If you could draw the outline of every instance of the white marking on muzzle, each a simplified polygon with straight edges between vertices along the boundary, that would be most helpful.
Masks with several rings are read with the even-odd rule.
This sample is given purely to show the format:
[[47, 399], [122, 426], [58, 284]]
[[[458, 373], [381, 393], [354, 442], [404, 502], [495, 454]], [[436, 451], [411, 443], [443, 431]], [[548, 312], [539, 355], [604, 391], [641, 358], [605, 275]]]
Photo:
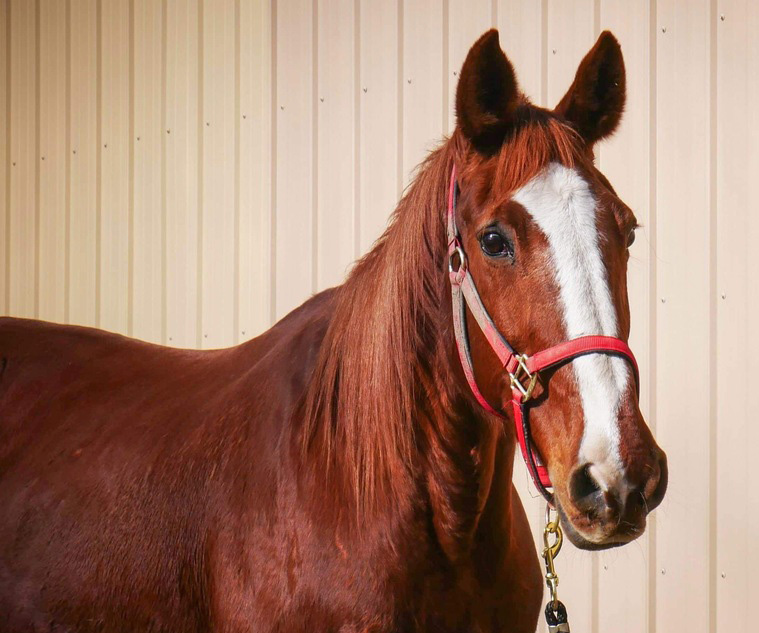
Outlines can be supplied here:
[[[513, 199], [522, 205], [547, 237], [563, 309], [564, 323], [568, 339], [589, 335], [618, 336], [618, 323], [608, 284], [607, 274], [601, 256], [596, 219], [596, 201], [587, 183], [576, 170], [553, 163], [514, 194]], [[592, 475], [603, 489], [608, 489], [624, 475], [619, 450], [618, 410], [621, 397], [632, 376], [624, 360], [600, 354], [592, 354], [574, 359], [573, 365], [584, 411], [584, 430], [578, 457], [578, 464], [590, 463]]]

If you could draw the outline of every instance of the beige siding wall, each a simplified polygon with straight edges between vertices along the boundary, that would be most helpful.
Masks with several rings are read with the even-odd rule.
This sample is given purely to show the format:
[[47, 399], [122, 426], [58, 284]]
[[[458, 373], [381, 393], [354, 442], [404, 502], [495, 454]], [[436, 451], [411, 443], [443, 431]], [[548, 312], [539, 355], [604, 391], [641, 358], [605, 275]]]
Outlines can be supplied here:
[[[0, 312], [96, 326], [171, 345], [201, 347], [227, 346], [254, 336], [317, 290], [340, 282], [352, 260], [367, 250], [381, 232], [415, 165], [454, 124], [452, 105], [458, 71], [469, 46], [484, 29], [497, 25], [526, 92], [542, 105], [554, 105], [569, 84], [578, 63], [602, 28], [611, 28], [621, 40], [628, 68], [629, 102], [622, 130], [599, 150], [599, 164], [644, 225], [630, 260], [630, 292], [633, 316], [632, 345], [642, 366], [644, 411], [670, 458], [671, 490], [644, 538], [625, 548], [595, 555], [567, 548], [558, 560], [562, 592], [576, 631], [749, 631], [759, 552], [750, 529], [759, 523], [759, 494], [751, 483], [751, 465], [759, 444], [750, 393], [758, 377], [759, 265], [751, 250], [759, 240], [759, 201], [753, 187], [759, 169], [759, 4], [749, 0], [239, 0], [0, 0]], [[543, 511], [520, 464], [514, 477], [537, 533]]]

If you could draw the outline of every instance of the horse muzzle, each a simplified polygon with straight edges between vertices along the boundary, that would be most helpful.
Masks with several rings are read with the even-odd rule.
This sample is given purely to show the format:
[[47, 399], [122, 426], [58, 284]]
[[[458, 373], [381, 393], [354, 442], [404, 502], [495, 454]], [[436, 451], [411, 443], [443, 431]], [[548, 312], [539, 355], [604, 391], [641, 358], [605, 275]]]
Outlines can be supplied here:
[[609, 482], [604, 481], [602, 470], [594, 464], [586, 464], [576, 467], [569, 477], [566, 489], [566, 502], [558, 504], [568, 536], [576, 546], [586, 549], [601, 549], [622, 545], [639, 537], [645, 531], [647, 515], [661, 503], [666, 492], [668, 479], [667, 455], [657, 447], [652, 450], [648, 459], [640, 460], [633, 466], [624, 469], [620, 476]]

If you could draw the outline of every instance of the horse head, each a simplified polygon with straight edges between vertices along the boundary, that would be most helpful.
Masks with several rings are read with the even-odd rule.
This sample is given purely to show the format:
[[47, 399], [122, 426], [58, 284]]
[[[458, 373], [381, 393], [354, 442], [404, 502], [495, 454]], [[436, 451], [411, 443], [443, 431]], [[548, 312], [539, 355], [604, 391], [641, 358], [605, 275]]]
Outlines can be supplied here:
[[[520, 92], [514, 69], [500, 47], [497, 31], [488, 31], [473, 45], [462, 68], [456, 96], [457, 126], [453, 135], [455, 172], [455, 238], [482, 303], [497, 333], [525, 358], [568, 341], [593, 335], [626, 342], [631, 328], [626, 278], [629, 248], [635, 238], [636, 218], [594, 163], [593, 145], [615, 132], [625, 103], [625, 71], [620, 46], [611, 33], [604, 32], [579, 66], [572, 86], [552, 111], [535, 106]], [[667, 486], [666, 456], [656, 443], [639, 409], [635, 363], [612, 353], [585, 353], [541, 370], [530, 397], [532, 448], [545, 466], [553, 486], [553, 499], [570, 539], [580, 547], [594, 549], [623, 544], [644, 533], [647, 514], [661, 502]], [[494, 349], [492, 333], [474, 325], [477, 316], [469, 301], [466, 336], [475, 387], [481, 403], [499, 411], [508, 411], [515, 385]]]

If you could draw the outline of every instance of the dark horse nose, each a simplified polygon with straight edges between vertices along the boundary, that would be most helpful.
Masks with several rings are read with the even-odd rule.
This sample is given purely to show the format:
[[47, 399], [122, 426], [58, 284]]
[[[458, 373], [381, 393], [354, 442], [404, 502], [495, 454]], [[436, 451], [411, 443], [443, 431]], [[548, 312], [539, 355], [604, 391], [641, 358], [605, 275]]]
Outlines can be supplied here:
[[668, 477], [667, 460], [663, 451], [658, 450], [652, 456], [651, 460], [628, 470], [616, 485], [605, 490], [593, 476], [592, 464], [586, 464], [577, 468], [570, 477], [569, 490], [571, 500], [579, 511], [586, 513], [589, 518], [605, 521], [617, 521], [621, 527], [628, 527], [634, 530], [642, 529], [647, 514], [660, 504], [666, 491]]

